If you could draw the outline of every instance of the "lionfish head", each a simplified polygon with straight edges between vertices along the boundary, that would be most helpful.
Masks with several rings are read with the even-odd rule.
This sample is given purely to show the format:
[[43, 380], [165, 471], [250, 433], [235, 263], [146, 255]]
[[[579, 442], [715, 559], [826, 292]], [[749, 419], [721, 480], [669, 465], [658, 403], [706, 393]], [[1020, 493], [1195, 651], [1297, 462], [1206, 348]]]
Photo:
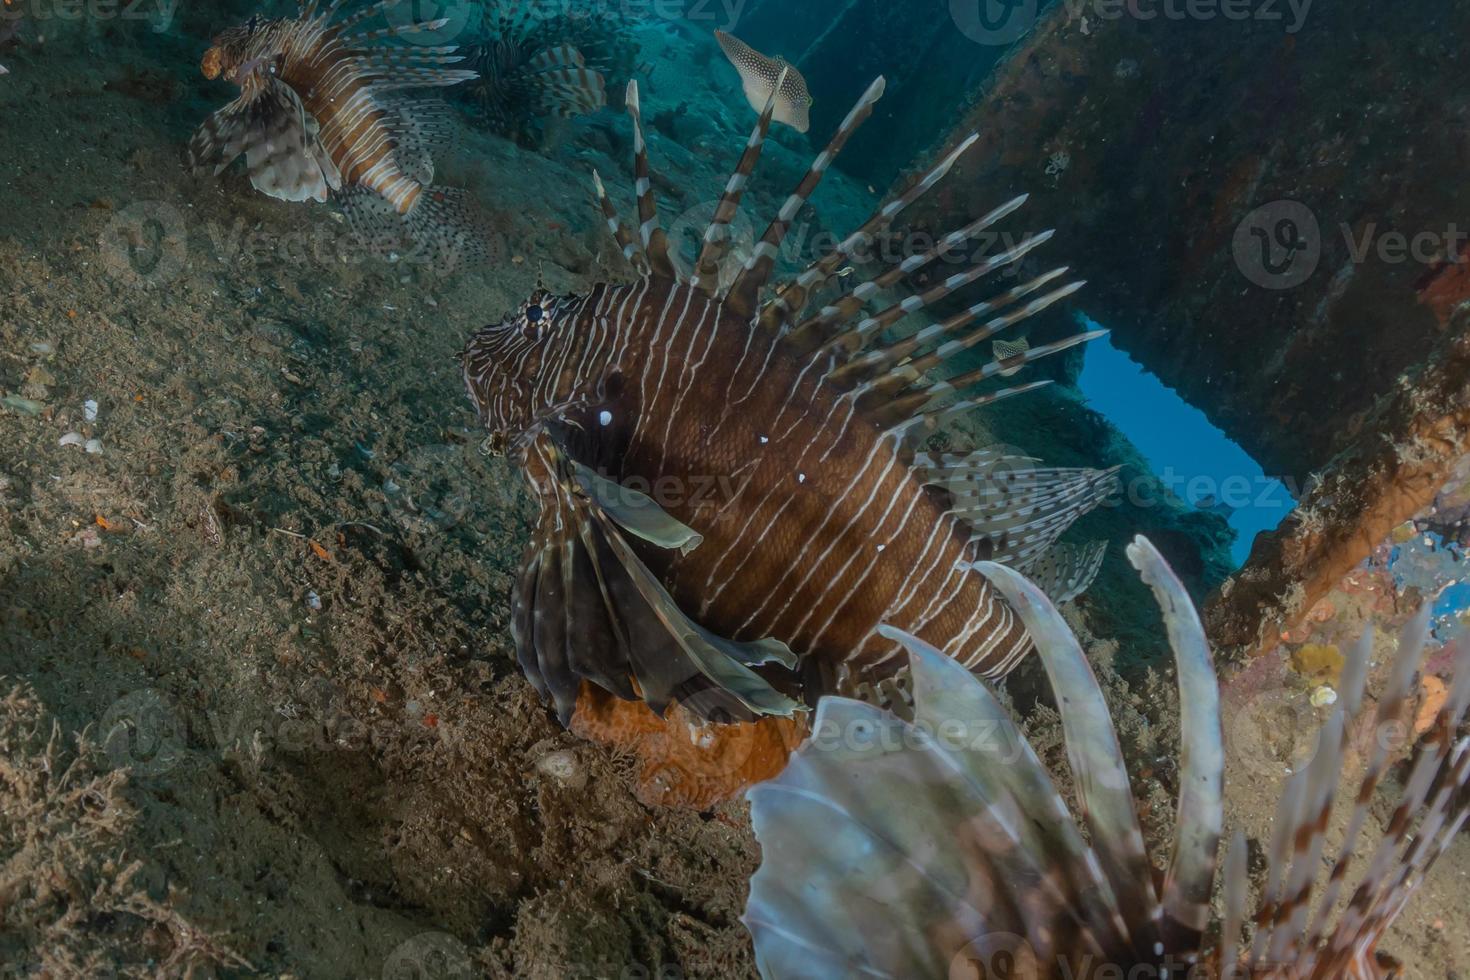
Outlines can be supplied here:
[[279, 21], [266, 21], [255, 15], [246, 23], [226, 30], [217, 35], [201, 59], [201, 72], [208, 80], [223, 77], [243, 87], [251, 77], [273, 72], [282, 52], [270, 43], [270, 38], [277, 33], [270, 30]]
[[[536, 429], [578, 399], [580, 372], [560, 370], [572, 361], [565, 356], [576, 341], [573, 311], [577, 305], [576, 297], [557, 297], [539, 288], [517, 309], [497, 323], [486, 325], [472, 336], [460, 356], [468, 394], [490, 436], [490, 447], [500, 453], [527, 440]], [[557, 369], [561, 377], [547, 385], [542, 370]]]

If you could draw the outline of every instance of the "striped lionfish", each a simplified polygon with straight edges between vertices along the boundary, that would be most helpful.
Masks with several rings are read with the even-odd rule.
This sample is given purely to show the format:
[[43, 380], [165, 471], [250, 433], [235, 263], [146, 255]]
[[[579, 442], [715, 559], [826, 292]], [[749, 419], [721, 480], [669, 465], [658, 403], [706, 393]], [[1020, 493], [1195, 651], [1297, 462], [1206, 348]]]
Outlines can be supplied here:
[[343, 0], [332, 0], [321, 10], [318, 0], [303, 0], [297, 19], [259, 19], [219, 33], [203, 57], [200, 68], [207, 79], [224, 77], [240, 87], [239, 97], [209, 117], [190, 140], [189, 157], [193, 169], [211, 168], [218, 175], [243, 153], [252, 185], [265, 194], [286, 201], [325, 201], [335, 193], [350, 218], [364, 230], [405, 237], [417, 243], [476, 244], [458, 197], [430, 187], [435, 171], [429, 148], [447, 134], [446, 123], [434, 106], [401, 97], [404, 89], [455, 85], [478, 77], [473, 71], [443, 67], [461, 60], [452, 45], [381, 46], [373, 42], [440, 29], [446, 20], [369, 29], [363, 23], [394, 6], [400, 0], [376, 0], [333, 24]]
[[[1407, 778], [1402, 796], [1355, 889], [1343, 890], [1366, 824], [1395, 739], [1375, 737], [1340, 848], [1319, 893], [1316, 888], [1345, 751], [1361, 708], [1372, 642], [1371, 628], [1350, 656], [1333, 713], [1319, 734], [1314, 758], [1290, 777], [1278, 807], [1250, 943], [1242, 943], [1248, 908], [1247, 848], [1243, 832], [1233, 835], [1224, 866], [1222, 922], [1210, 911], [1223, 821], [1225, 752], [1219, 689], [1197, 612], [1177, 578], [1148, 541], [1139, 536], [1127, 552], [1160, 604], [1177, 665], [1182, 737], [1176, 835], [1161, 883], [1146, 852], [1121, 751], [1101, 690], [1075, 636], [1041, 590], [1010, 568], [988, 562], [976, 563], [1026, 621], [1056, 696], [1085, 837], [1032, 748], [988, 687], [920, 638], [885, 627], [883, 632], [908, 648], [915, 706], [911, 722], [856, 700], [826, 697], [817, 708], [812, 735], [779, 778], [749, 791], [763, 862], [754, 877], [744, 920], [754, 936], [758, 965], [765, 978], [1006, 976], [1011, 978], [1240, 977], [1367, 980], [1392, 975], [1393, 965], [1375, 947], [1470, 813], [1470, 739], [1452, 740], [1470, 702], [1470, 644], [1460, 648], [1450, 691]], [[1429, 605], [1407, 626], [1373, 718], [1375, 732], [1393, 731], [1405, 713], [1428, 633]]]
[[885, 330], [988, 274], [1016, 263], [1051, 236], [1043, 233], [948, 277], [926, 291], [865, 314], [867, 302], [1022, 206], [1020, 196], [808, 314], [808, 298], [948, 172], [976, 137], [970, 137], [812, 266], [761, 300], [786, 233], [835, 157], [884, 91], [880, 77], [866, 91], [800, 181], [731, 282], [719, 284], [728, 228], [771, 125], [777, 84], [765, 104], [688, 277], [677, 274], [656, 210], [636, 83], [628, 85], [639, 224], [637, 241], [619, 221], [597, 173], [595, 194], [613, 237], [642, 275], [629, 285], [598, 284], [583, 296], [553, 296], [538, 290], [511, 316], [474, 334], [462, 354], [464, 380], [493, 448], [520, 462], [541, 511], [514, 590], [512, 624], [520, 665], [567, 724], [581, 696], [641, 700], [660, 717], [673, 701], [704, 722], [786, 718], [825, 691], [881, 687], [900, 666], [902, 646], [878, 633], [879, 622], [895, 623], [945, 648], [964, 666], [994, 677], [1011, 670], [1031, 645], [1014, 613], [967, 563], [986, 557], [1032, 570], [1062, 599], [1085, 589], [1102, 557], [1101, 547], [1052, 546], [1065, 527], [1114, 491], [1113, 471], [1043, 468], [996, 451], [950, 456], [919, 452], [920, 441], [948, 416], [1044, 385], [1044, 380], [980, 394], [979, 382], [1099, 335], [1080, 334], [935, 381], [926, 374], [991, 336], [1073, 294], [1082, 283], [1057, 286], [1065, 267], [1026, 280], [899, 340], [884, 340]]

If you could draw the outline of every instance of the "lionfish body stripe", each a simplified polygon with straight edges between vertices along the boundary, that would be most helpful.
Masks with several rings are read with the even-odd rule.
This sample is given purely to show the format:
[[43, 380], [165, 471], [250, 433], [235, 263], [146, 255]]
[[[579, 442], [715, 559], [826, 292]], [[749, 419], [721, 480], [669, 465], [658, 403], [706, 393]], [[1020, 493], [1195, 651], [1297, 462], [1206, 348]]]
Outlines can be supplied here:
[[256, 19], [218, 34], [200, 65], [207, 78], [223, 77], [239, 85], [240, 97], [209, 117], [190, 142], [189, 155], [194, 167], [220, 172], [243, 153], [252, 183], [261, 192], [289, 201], [326, 200], [335, 192], [348, 204], [355, 193], [376, 196], [400, 219], [416, 214], [431, 195], [425, 193], [434, 172], [427, 152], [442, 128], [430, 108], [401, 98], [400, 89], [452, 86], [478, 77], [471, 71], [444, 67], [461, 60], [453, 46], [382, 46], [374, 42], [432, 29], [436, 22], [363, 32], [357, 25], [392, 6], [393, 0], [370, 4], [336, 23], [337, 3], [319, 14], [314, 3], [305, 3], [297, 19]]
[[[715, 273], [725, 253], [724, 227], [737, 204], [773, 116], [770, 94], [689, 276], [678, 273], [657, 217], [635, 85], [626, 100], [634, 126], [638, 229], [629, 234], [594, 178], [608, 228], [642, 276], [629, 284], [599, 284], [584, 296], [554, 297], [538, 291], [513, 315], [474, 334], [462, 355], [464, 382], [491, 439], [521, 462], [542, 510], [514, 593], [514, 633], [521, 667], [567, 723], [585, 681], [661, 712], [674, 700], [706, 720], [743, 721], [790, 713], [825, 692], [878, 686], [901, 665], [901, 645], [877, 632], [881, 622], [900, 624], [985, 676], [1002, 676], [1031, 648], [1015, 612], [970, 565], [989, 558], [1057, 572], [1049, 584], [1060, 600], [1078, 594], [1094, 575], [1101, 548], [1085, 548], [1077, 560], [1055, 538], [1114, 489], [1114, 471], [1050, 469], [996, 451], [935, 459], [916, 451], [917, 442], [952, 405], [937, 382], [904, 374], [903, 360], [869, 331], [867, 344], [833, 342], [861, 321], [861, 303], [818, 330], [795, 331], [804, 305], [789, 288], [777, 290], [786, 308], [778, 317], [759, 298], [772, 266], [760, 249], [726, 286]], [[761, 239], [776, 245], [836, 153], [882, 92], [881, 80], [872, 86]], [[909, 402], [896, 413], [880, 388]], [[933, 304], [950, 290], [941, 286], [922, 295]], [[929, 184], [954, 161], [951, 155], [926, 177]], [[1005, 397], [1019, 388], [989, 393], [976, 402]]]

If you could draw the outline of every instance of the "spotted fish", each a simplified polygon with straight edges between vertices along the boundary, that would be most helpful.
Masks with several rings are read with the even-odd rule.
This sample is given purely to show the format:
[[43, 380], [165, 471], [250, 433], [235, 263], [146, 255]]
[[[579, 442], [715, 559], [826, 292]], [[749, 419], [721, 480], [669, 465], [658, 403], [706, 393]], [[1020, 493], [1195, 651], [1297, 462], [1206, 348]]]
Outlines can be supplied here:
[[225, 78], [240, 87], [239, 97], [209, 117], [190, 140], [189, 157], [194, 169], [220, 173], [243, 154], [252, 185], [264, 194], [288, 201], [325, 201], [335, 194], [350, 216], [373, 231], [400, 226], [408, 236], [424, 239], [466, 231], [462, 205], [456, 195], [430, 188], [435, 171], [429, 149], [446, 135], [446, 122], [434, 107], [403, 98], [405, 89], [454, 85], [478, 77], [473, 71], [444, 67], [461, 60], [451, 45], [386, 45], [379, 42], [443, 27], [443, 20], [378, 28], [363, 26], [400, 0], [377, 0], [334, 22], [344, 0], [333, 0], [322, 10], [317, 0], [305, 0], [296, 19], [252, 19], [218, 35], [200, 62], [206, 78]]
[[752, 108], [759, 112], [774, 92], [775, 97], [773, 118], [803, 133], [809, 130], [809, 109], [813, 101], [804, 78], [797, 69], [780, 59], [765, 56], [731, 34], [717, 30], [715, 35], [723, 51], [740, 76], [744, 93]]
[[[1374, 797], [1388, 770], [1392, 738], [1372, 737], [1365, 774], [1347, 805], [1346, 832], [1335, 856], [1325, 841], [1353, 731], [1397, 731], [1411, 716], [1412, 683], [1427, 646], [1429, 605], [1407, 626], [1376, 707], [1363, 697], [1373, 643], [1370, 629], [1345, 665], [1338, 702], [1318, 737], [1315, 756], [1286, 780], [1265, 858], [1264, 882], [1252, 912], [1245, 836], [1237, 830], [1224, 859], [1221, 916], [1212, 904], [1224, 818], [1225, 761], [1220, 692], [1197, 612], [1181, 584], [1154, 548], [1140, 536], [1127, 553], [1159, 601], [1177, 666], [1181, 735], [1175, 839], [1162, 877], [1147, 853], [1108, 703], [1074, 635], [1044, 593], [1011, 568], [979, 563], [1031, 629], [1056, 698], [1082, 821], [1075, 820], [1029, 742], [993, 693], [926, 642], [893, 630], [911, 658], [915, 708], [911, 722], [851, 699], [825, 698], [817, 709], [814, 737], [779, 778], [750, 791], [752, 818], [763, 856], [744, 915], [764, 978], [933, 977], [1103, 978], [1108, 977], [1248, 977], [1275, 980], [1376, 980], [1402, 974], [1376, 946], [1470, 815], [1470, 738], [1454, 738], [1470, 703], [1470, 644], [1458, 650], [1451, 685], [1381, 836], [1369, 834]], [[861, 740], [823, 738], [822, 733], [867, 732]]]
[[[1086, 586], [1102, 551], [1084, 548], [1079, 560], [1053, 561], [1062, 530], [1116, 489], [1114, 471], [1051, 468], [997, 451], [948, 456], [918, 450], [944, 418], [1042, 386], [1045, 380], [989, 391], [976, 390], [999, 371], [995, 362], [933, 379], [958, 354], [1075, 293], [1063, 267], [1026, 280], [895, 341], [886, 330], [992, 273], [1012, 267], [1050, 237], [1043, 233], [948, 277], [924, 292], [868, 312], [869, 301], [1022, 206], [1021, 196], [820, 307], [807, 310], [819, 288], [950, 170], [975, 139], [959, 144], [914, 185], [808, 269], [771, 291], [766, 288], [786, 232], [831, 163], [884, 91], [881, 77], [862, 96], [728, 284], [718, 275], [730, 225], [767, 135], [777, 98], [768, 97], [688, 276], [677, 274], [657, 214], [635, 82], [624, 100], [632, 117], [638, 218], [636, 237], [619, 221], [598, 175], [592, 179], [610, 233], [640, 274], [631, 284], [599, 284], [583, 295], [553, 296], [538, 290], [510, 316], [475, 333], [462, 353], [464, 383], [495, 448], [522, 466], [541, 513], [514, 589], [513, 630], [519, 661], [530, 680], [568, 723], [587, 688], [642, 702], [659, 715], [674, 701], [698, 719], [727, 723], [790, 716], [822, 693], [882, 682], [903, 664], [901, 644], [877, 632], [881, 623], [896, 624], [943, 648], [961, 664], [995, 678], [1010, 670], [1031, 646], [1012, 608], [968, 565], [982, 558], [1062, 573], [1048, 585], [1067, 596]], [[1094, 331], [1033, 348], [1019, 357], [1026, 363], [1094, 338]]]

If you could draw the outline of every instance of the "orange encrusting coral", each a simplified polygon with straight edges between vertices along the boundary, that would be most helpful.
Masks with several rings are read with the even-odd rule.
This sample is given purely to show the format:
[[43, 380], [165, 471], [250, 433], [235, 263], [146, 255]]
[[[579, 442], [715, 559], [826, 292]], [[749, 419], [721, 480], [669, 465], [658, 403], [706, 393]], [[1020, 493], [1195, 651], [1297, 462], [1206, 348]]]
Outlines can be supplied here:
[[766, 717], [757, 721], [725, 724], [705, 723], [674, 703], [661, 719], [642, 701], [624, 701], [592, 684], [582, 682], [570, 728], [578, 736], [630, 752], [639, 759], [638, 797], [647, 804], [705, 809], [732, 799], [749, 786], [779, 775], [791, 753], [807, 733], [803, 718]]

